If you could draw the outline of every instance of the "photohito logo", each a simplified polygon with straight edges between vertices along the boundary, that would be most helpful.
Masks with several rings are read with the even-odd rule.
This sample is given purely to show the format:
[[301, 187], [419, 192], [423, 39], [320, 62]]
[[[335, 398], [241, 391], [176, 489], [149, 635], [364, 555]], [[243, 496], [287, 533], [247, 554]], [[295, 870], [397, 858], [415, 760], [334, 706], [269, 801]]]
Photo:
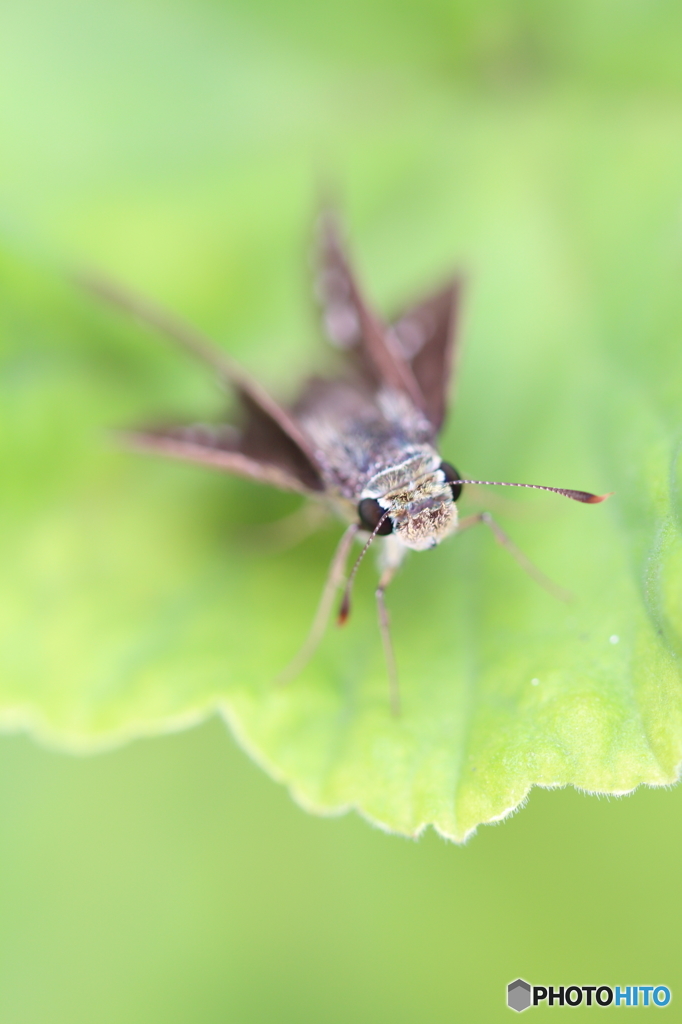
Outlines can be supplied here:
[[551, 1006], [569, 1006], [573, 1007], [581, 1005], [594, 1006], [646, 1006], [665, 1007], [671, 1002], [671, 989], [666, 986], [640, 985], [622, 987], [600, 986], [541, 986], [531, 985], [523, 979], [519, 978], [507, 985], [507, 1004], [510, 1009], [520, 1012], [532, 1006], [543, 1004]]

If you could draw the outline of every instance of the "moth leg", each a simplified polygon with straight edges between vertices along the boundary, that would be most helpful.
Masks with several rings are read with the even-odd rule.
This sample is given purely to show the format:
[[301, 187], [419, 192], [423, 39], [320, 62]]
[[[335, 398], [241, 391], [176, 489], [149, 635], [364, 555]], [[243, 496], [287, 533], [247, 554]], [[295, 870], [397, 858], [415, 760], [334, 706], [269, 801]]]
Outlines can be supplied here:
[[116, 282], [94, 272], [82, 272], [75, 275], [75, 282], [94, 295], [175, 341], [189, 353], [217, 371], [219, 375], [233, 381], [238, 380], [242, 373], [232, 361], [227, 353], [222, 350], [200, 332], [153, 302], [140, 296]]
[[515, 544], [488, 512], [482, 512], [477, 514], [466, 517], [460, 521], [456, 532], [459, 533], [471, 527], [481, 523], [489, 527], [498, 543], [508, 551], [527, 574], [554, 597], [565, 602], [569, 602], [573, 600], [574, 595], [549, 579]]
[[273, 522], [247, 526], [239, 528], [239, 539], [258, 552], [276, 553], [284, 552], [298, 545], [319, 528], [328, 517], [328, 510], [322, 505], [315, 502], [307, 502], [291, 513]]
[[377, 602], [379, 624], [387, 666], [389, 682], [389, 696], [392, 715], [396, 717], [400, 717], [400, 697], [397, 667], [390, 631], [390, 618], [385, 602], [385, 591], [397, 572], [398, 564], [389, 564], [382, 573], [375, 594]]
[[310, 630], [301, 648], [292, 660], [278, 676], [276, 682], [280, 685], [286, 685], [298, 676], [315, 652], [324, 634], [338, 588], [345, 579], [345, 564], [356, 535], [360, 528], [358, 524], [354, 523], [347, 527], [339, 542], [331, 562], [328, 574]]

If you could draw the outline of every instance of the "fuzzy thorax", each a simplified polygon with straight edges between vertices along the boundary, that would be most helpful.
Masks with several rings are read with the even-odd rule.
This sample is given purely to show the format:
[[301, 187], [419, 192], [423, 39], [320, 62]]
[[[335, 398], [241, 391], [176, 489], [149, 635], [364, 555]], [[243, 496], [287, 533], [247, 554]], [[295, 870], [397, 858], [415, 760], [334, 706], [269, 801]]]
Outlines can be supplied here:
[[446, 481], [444, 472], [440, 468], [440, 456], [432, 449], [426, 449], [412, 456], [399, 465], [391, 467], [375, 475], [363, 491], [363, 497], [375, 498], [383, 509], [388, 510], [393, 526], [393, 536], [407, 547], [416, 550], [424, 550], [435, 546], [456, 529], [458, 518], [450, 484]]

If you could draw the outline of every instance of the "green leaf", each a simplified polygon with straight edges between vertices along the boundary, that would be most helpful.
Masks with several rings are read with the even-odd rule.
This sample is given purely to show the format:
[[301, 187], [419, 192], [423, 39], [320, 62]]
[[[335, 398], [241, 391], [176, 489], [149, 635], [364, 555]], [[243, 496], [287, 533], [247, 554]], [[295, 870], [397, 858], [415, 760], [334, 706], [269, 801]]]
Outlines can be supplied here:
[[[220, 111], [200, 106], [224, 55], [190, 34], [198, 80], [185, 68], [189, 91], [147, 138], [141, 112], [112, 157], [119, 193], [108, 191], [104, 166], [93, 172], [94, 194], [70, 192], [69, 168], [55, 169], [51, 210], [53, 249], [84, 253], [211, 331], [273, 390], [286, 395], [321, 356], [304, 302], [302, 244], [312, 202], [308, 168], [319, 139], [327, 138], [349, 185], [352, 237], [372, 290], [387, 311], [460, 264], [469, 275], [457, 396], [442, 451], [466, 475], [616, 492], [605, 506], [580, 506], [543, 494], [468, 488], [461, 512], [489, 509], [530, 558], [576, 598], [564, 606], [535, 585], [481, 527], [409, 559], [388, 594], [402, 691], [403, 717], [392, 719], [373, 597], [375, 570], [369, 557], [360, 569], [353, 616], [343, 631], [331, 626], [317, 656], [288, 688], [273, 683], [305, 637], [341, 526], [332, 523], [294, 549], [277, 552], [258, 542], [258, 527], [295, 511], [297, 499], [224, 476], [116, 450], [107, 429], [169, 415], [208, 418], [222, 410], [222, 398], [202, 372], [142, 330], [80, 296], [26, 236], [5, 239], [0, 270], [2, 502], [0, 509], [0, 724], [69, 750], [89, 750], [188, 725], [220, 711], [248, 751], [308, 809], [329, 814], [353, 808], [384, 828], [413, 836], [428, 823], [455, 840], [517, 808], [533, 785], [568, 785], [611, 794], [675, 781], [682, 756], [682, 568], [680, 472], [680, 183], [682, 148], [678, 111], [663, 98], [637, 110], [624, 93], [586, 98], [578, 79], [498, 95], [485, 75], [472, 91], [412, 68], [386, 78], [390, 91], [369, 90], [366, 109], [357, 113], [356, 80], [282, 50], [275, 61], [257, 46], [229, 73], [264, 90], [247, 91], [244, 119], [230, 121], [223, 150], [213, 151]], [[174, 133], [187, 140], [191, 128], [198, 162], [163, 180], [166, 152], [180, 168]], [[35, 190], [16, 170], [12, 186], [25, 224]], [[76, 88], [68, 115], [91, 129], [96, 120]], [[260, 101], [277, 94], [292, 139], [282, 142], [279, 122]], [[174, 75], [173, 47], [156, 58], [159, 83]], [[127, 145], [147, 156], [126, 185]], [[254, 153], [253, 134], [259, 125], [266, 145]], [[329, 104], [339, 101], [338, 118], [327, 127]], [[104, 87], [93, 66], [94, 97]]]

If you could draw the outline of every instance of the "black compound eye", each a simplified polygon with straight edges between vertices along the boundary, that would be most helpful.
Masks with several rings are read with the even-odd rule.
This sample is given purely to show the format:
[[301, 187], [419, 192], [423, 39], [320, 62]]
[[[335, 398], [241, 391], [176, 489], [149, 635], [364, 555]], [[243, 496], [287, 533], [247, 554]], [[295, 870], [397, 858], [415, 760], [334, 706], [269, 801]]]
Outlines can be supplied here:
[[453, 501], [457, 501], [462, 492], [463, 485], [459, 482], [461, 478], [459, 472], [449, 463], [442, 461], [440, 467], [445, 476], [445, 479], [451, 486]]
[[[382, 507], [376, 499], [370, 498], [361, 500], [358, 506], [358, 513], [361, 525], [371, 532], [373, 532], [386, 510]], [[390, 515], [386, 517], [377, 532], [380, 535], [387, 535], [391, 533], [393, 529], [393, 525]]]

